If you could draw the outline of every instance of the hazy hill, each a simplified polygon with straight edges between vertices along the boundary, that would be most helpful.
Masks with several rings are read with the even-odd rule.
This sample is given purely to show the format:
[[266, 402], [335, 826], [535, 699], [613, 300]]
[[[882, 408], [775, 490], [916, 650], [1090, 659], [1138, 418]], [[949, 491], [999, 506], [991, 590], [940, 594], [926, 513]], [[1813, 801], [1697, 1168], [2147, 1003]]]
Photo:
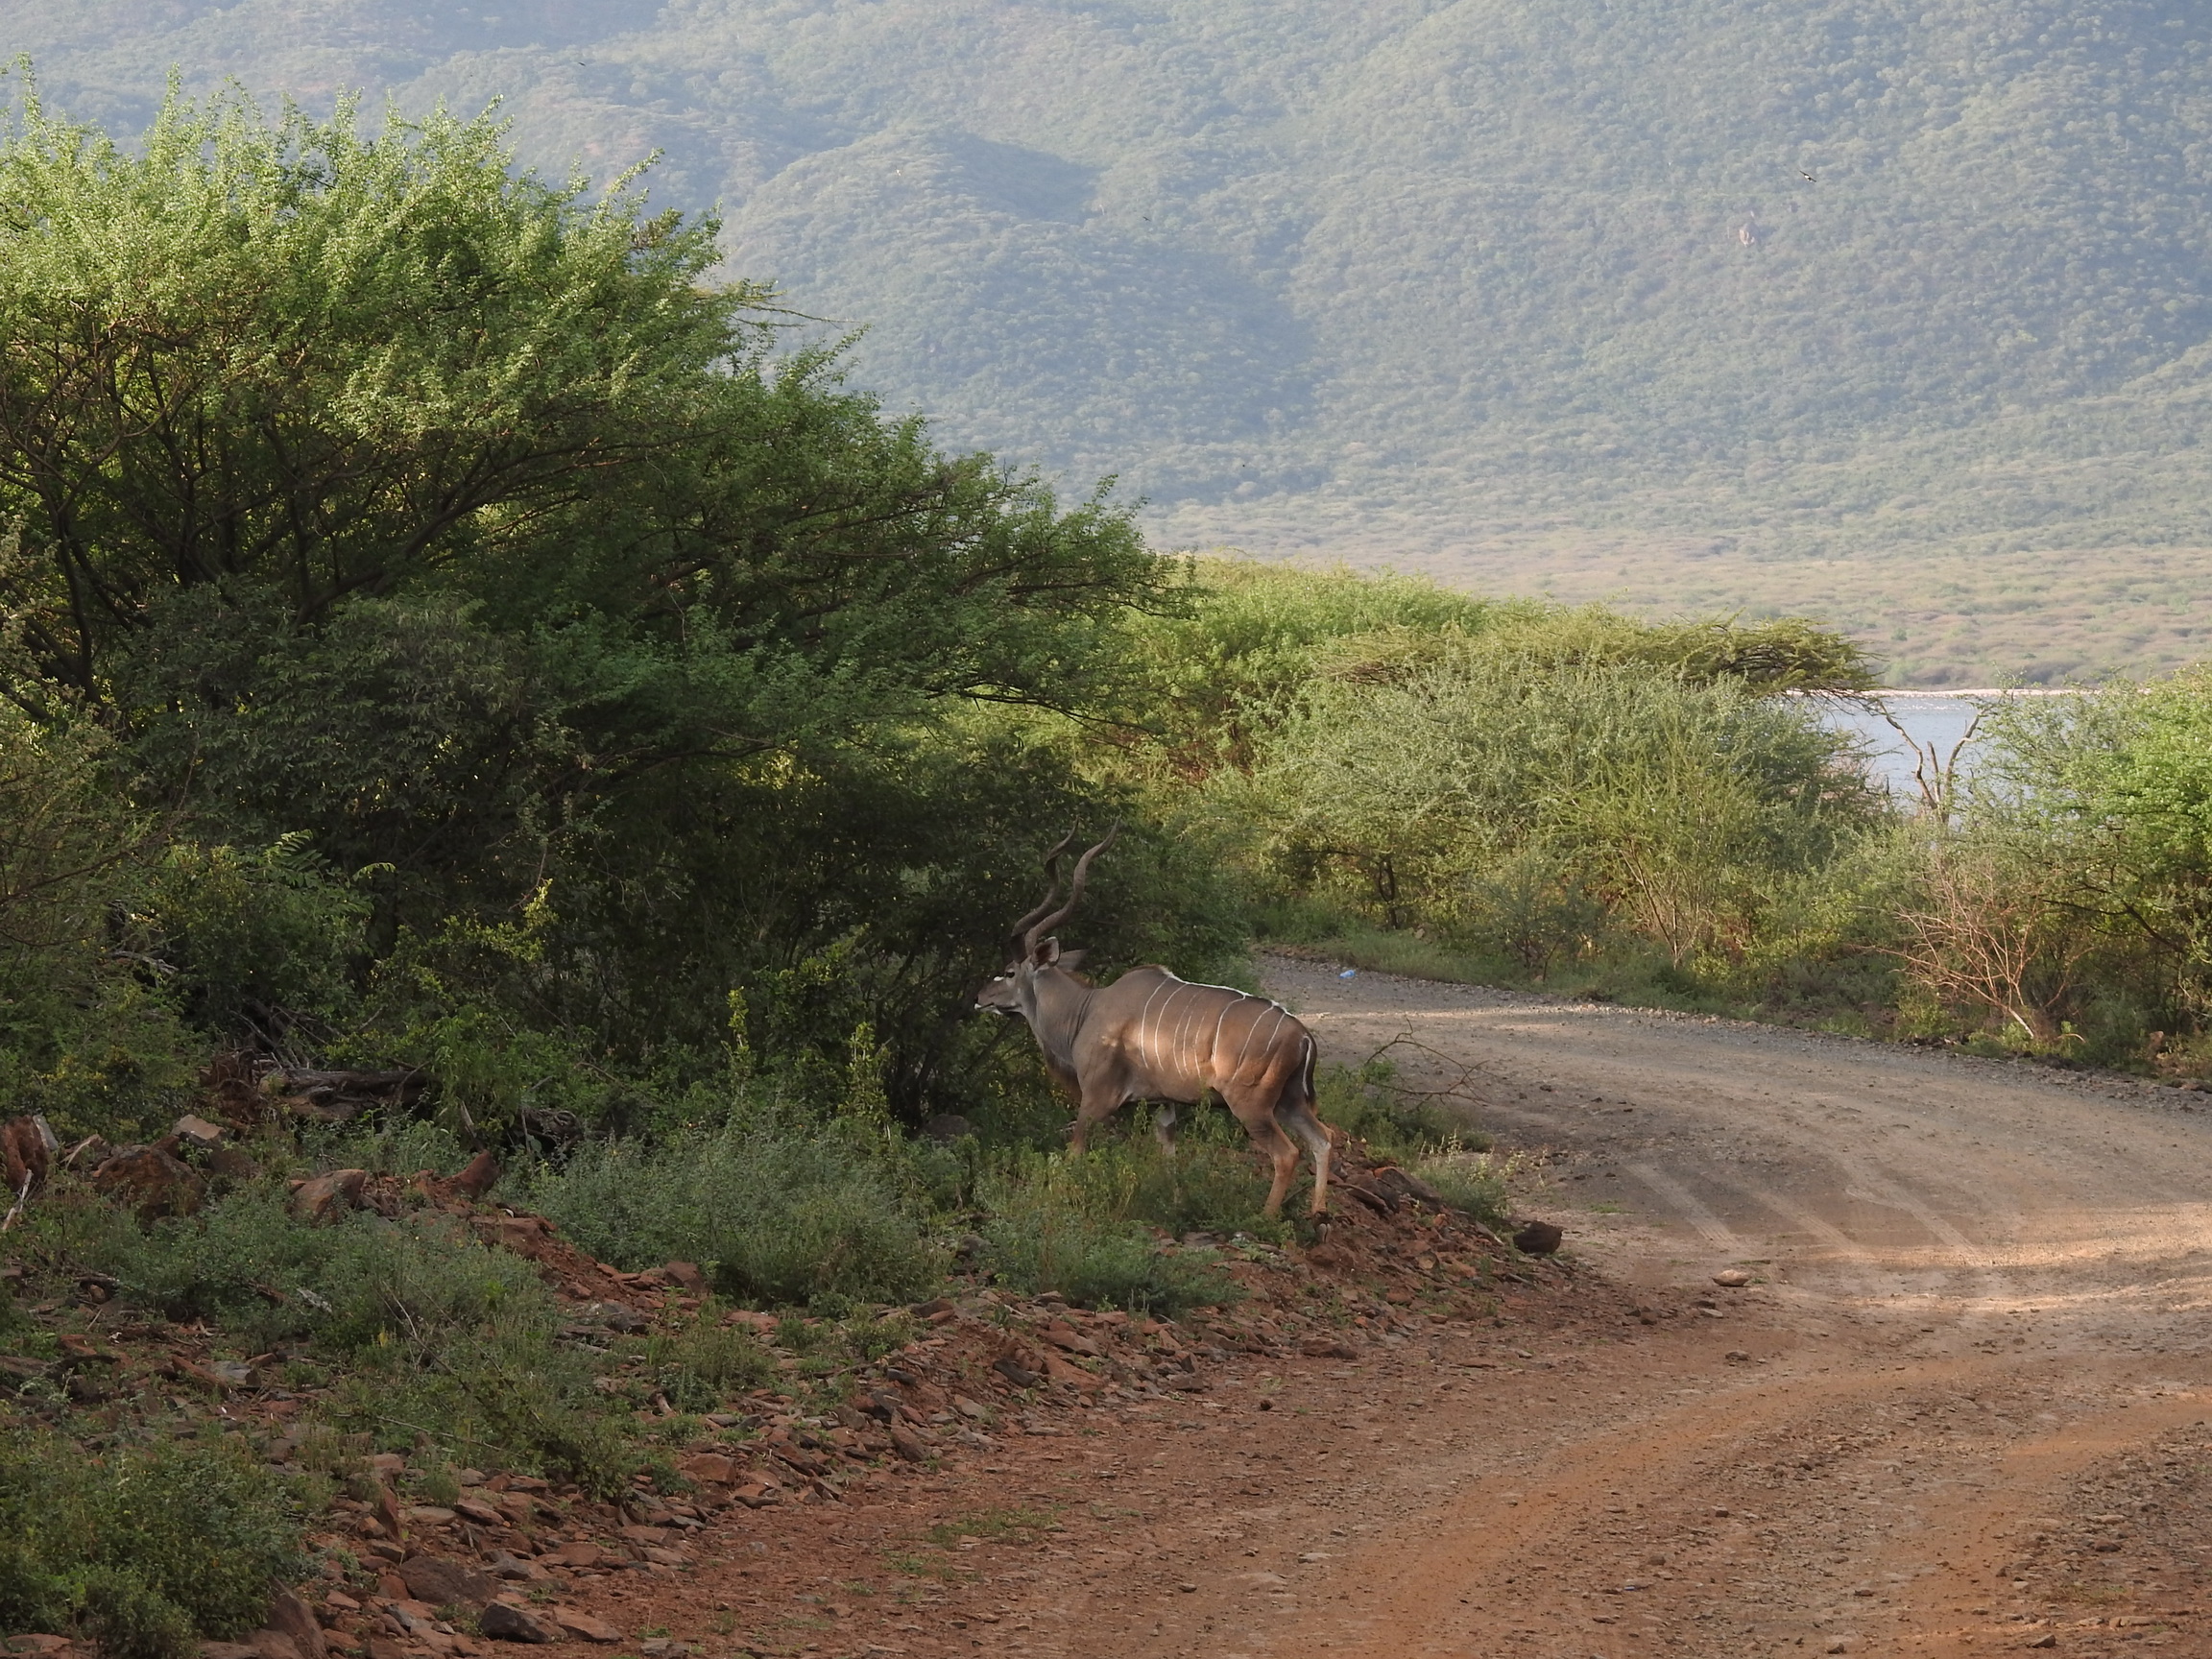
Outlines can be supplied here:
[[143, 121], [172, 62], [195, 87], [228, 76], [319, 106], [343, 85], [471, 107], [503, 95], [526, 157], [603, 175], [659, 147], [658, 200], [723, 209], [733, 267], [781, 280], [793, 304], [839, 327], [866, 323], [854, 374], [936, 417], [947, 439], [1029, 459], [1074, 483], [1110, 470], [1151, 500], [1162, 538], [1417, 564], [1486, 584], [1676, 603], [1816, 606], [1870, 627], [1909, 675], [2043, 676], [2195, 656], [2212, 620], [2212, 11], [2187, 0], [2124, 0], [2090, 11], [2056, 0], [682, 0], [661, 10], [574, 0], [455, 9], [385, 0], [14, 0], [0, 46], [33, 54], [51, 103], [119, 129]]

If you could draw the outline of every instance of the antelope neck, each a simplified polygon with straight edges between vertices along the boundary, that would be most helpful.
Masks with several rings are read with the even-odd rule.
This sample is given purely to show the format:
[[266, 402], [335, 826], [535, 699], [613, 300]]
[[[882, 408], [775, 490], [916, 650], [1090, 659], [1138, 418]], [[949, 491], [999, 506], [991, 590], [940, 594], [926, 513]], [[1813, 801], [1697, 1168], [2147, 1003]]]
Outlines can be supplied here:
[[1095, 991], [1056, 967], [1039, 970], [1033, 980], [1034, 994], [1030, 1022], [1041, 1046], [1057, 1065], [1070, 1072], [1074, 1068], [1074, 1041]]

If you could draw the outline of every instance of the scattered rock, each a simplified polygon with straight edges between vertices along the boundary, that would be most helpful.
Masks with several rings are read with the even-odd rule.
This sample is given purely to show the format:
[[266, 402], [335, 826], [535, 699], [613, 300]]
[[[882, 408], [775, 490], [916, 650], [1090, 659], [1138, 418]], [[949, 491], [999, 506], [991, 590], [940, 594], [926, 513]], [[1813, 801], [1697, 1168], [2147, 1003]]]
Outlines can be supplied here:
[[706, 1484], [723, 1484], [734, 1479], [736, 1471], [734, 1460], [726, 1455], [715, 1453], [699, 1453], [683, 1460], [678, 1466], [685, 1478], [695, 1482]]
[[464, 1497], [456, 1502], [452, 1507], [458, 1515], [480, 1525], [491, 1526], [505, 1525], [507, 1517], [492, 1503], [470, 1497]]
[[574, 1541], [548, 1551], [539, 1559], [542, 1565], [580, 1568], [595, 1567], [605, 1558], [606, 1552], [599, 1545], [586, 1541]]
[[697, 1264], [689, 1262], [673, 1261], [665, 1264], [662, 1271], [673, 1284], [686, 1291], [696, 1295], [706, 1295], [709, 1289], [707, 1276]]
[[1555, 1252], [1563, 1241], [1563, 1230], [1556, 1225], [1541, 1221], [1530, 1221], [1524, 1224], [1513, 1236], [1512, 1242], [1516, 1249], [1527, 1255], [1548, 1256]]
[[1298, 1347], [1303, 1356], [1312, 1358], [1356, 1359], [1360, 1357], [1360, 1349], [1344, 1336], [1333, 1334], [1318, 1334], [1305, 1337]]
[[1051, 1382], [1069, 1384], [1084, 1391], [1094, 1390], [1101, 1386], [1101, 1379], [1074, 1365], [1054, 1353], [1046, 1352], [1043, 1357], [1046, 1378]]
[[364, 1169], [340, 1169], [311, 1178], [295, 1190], [290, 1200], [291, 1213], [298, 1218], [314, 1225], [326, 1225], [334, 1222], [360, 1204], [369, 1172]]
[[8, 1198], [0, 1203], [2, 1211], [19, 1195], [43, 1185], [59, 1151], [59, 1142], [44, 1118], [31, 1113], [14, 1118], [0, 1126], [0, 1166], [4, 1166]]
[[268, 1627], [288, 1637], [302, 1659], [326, 1659], [327, 1647], [321, 1624], [304, 1600], [291, 1591], [280, 1589], [273, 1595], [267, 1620]]
[[1719, 1286], [1733, 1288], [1747, 1286], [1753, 1282], [1753, 1275], [1745, 1269], [1730, 1267], [1712, 1274], [1712, 1283]]
[[1039, 1386], [1045, 1379], [1022, 1363], [1016, 1356], [1004, 1354], [992, 1362], [991, 1369], [1003, 1377], [1017, 1388], [1028, 1389]]
[[449, 1185], [456, 1194], [473, 1202], [481, 1200], [496, 1183], [501, 1173], [500, 1166], [490, 1150], [480, 1152], [460, 1171], [450, 1179]]
[[587, 1641], [602, 1644], [613, 1644], [621, 1641], [620, 1633], [615, 1627], [589, 1614], [567, 1608], [555, 1608], [552, 1615], [563, 1629]]
[[203, 1153], [212, 1152], [222, 1145], [225, 1136], [222, 1128], [196, 1116], [188, 1115], [180, 1118], [173, 1125], [171, 1133], [184, 1148]]
[[1399, 1202], [1417, 1201], [1432, 1208], [1443, 1208], [1444, 1201], [1439, 1193], [1424, 1181], [1396, 1166], [1381, 1166], [1368, 1172], [1368, 1179], [1374, 1186]]
[[503, 1551], [491, 1557], [484, 1570], [490, 1576], [511, 1582], [547, 1582], [551, 1575], [544, 1568], [534, 1562], [523, 1561]]
[[776, 1504], [781, 1501], [781, 1489], [772, 1481], [756, 1480], [737, 1487], [732, 1495], [736, 1502], [751, 1509], [757, 1509]]
[[111, 1200], [133, 1209], [142, 1220], [194, 1214], [207, 1195], [204, 1180], [179, 1160], [154, 1146], [139, 1146], [117, 1152], [92, 1171], [90, 1180], [94, 1190]]
[[1095, 1343], [1083, 1336], [1065, 1321], [1056, 1319], [1046, 1324], [1040, 1333], [1044, 1338], [1064, 1351], [1090, 1357], [1098, 1357], [1099, 1350]]
[[[552, 1620], [504, 1601], [493, 1601], [483, 1609], [478, 1618], [478, 1628], [483, 1635], [490, 1638], [537, 1644], [552, 1643], [561, 1639], [563, 1627]], [[371, 1659], [377, 1659], [372, 1644]]]
[[914, 1432], [903, 1424], [893, 1424], [888, 1431], [893, 1449], [902, 1460], [918, 1463], [926, 1461], [930, 1455], [928, 1450]]
[[457, 1560], [435, 1556], [418, 1555], [401, 1564], [398, 1575], [413, 1597], [435, 1607], [459, 1606], [479, 1609], [492, 1601], [498, 1593], [498, 1584], [483, 1572]]

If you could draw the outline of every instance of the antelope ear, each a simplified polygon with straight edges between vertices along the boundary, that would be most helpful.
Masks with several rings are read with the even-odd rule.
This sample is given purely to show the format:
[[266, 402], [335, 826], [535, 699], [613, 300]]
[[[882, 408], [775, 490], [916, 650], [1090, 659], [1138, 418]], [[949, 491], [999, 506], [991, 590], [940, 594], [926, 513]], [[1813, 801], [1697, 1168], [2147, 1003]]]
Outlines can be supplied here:
[[1058, 963], [1062, 954], [1060, 944], [1056, 937], [1045, 939], [1037, 948], [1032, 959], [1037, 967], [1050, 967]]
[[1087, 950], [1077, 949], [1059, 952], [1055, 965], [1064, 971], [1072, 972], [1080, 967], [1087, 954]]

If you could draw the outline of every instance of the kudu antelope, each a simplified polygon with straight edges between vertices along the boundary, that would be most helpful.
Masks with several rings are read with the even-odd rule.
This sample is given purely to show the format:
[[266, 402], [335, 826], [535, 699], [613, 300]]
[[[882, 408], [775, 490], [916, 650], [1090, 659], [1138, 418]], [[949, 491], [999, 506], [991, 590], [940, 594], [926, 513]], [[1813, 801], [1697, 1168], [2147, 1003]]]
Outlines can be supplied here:
[[1163, 1147], [1171, 1152], [1176, 1105], [1199, 1103], [1210, 1091], [1220, 1096], [1274, 1166], [1264, 1214], [1277, 1215], [1296, 1173], [1301, 1142], [1314, 1162], [1312, 1214], [1325, 1213], [1331, 1139], [1314, 1111], [1315, 1042], [1301, 1022], [1276, 1002], [1224, 987], [1187, 982], [1161, 966], [1137, 967], [1103, 988], [1074, 974], [1084, 952], [1064, 950], [1049, 931], [1070, 917], [1081, 899], [1092, 861], [1112, 843], [1118, 830], [1081, 854], [1058, 908], [1058, 862], [1072, 835], [1047, 855], [1048, 885], [1044, 902], [1015, 925], [1008, 938], [1010, 966], [978, 994], [977, 1008], [1027, 1020], [1053, 1077], [1078, 1099], [1070, 1147], [1080, 1155], [1092, 1128], [1128, 1101], [1160, 1102], [1156, 1125]]

